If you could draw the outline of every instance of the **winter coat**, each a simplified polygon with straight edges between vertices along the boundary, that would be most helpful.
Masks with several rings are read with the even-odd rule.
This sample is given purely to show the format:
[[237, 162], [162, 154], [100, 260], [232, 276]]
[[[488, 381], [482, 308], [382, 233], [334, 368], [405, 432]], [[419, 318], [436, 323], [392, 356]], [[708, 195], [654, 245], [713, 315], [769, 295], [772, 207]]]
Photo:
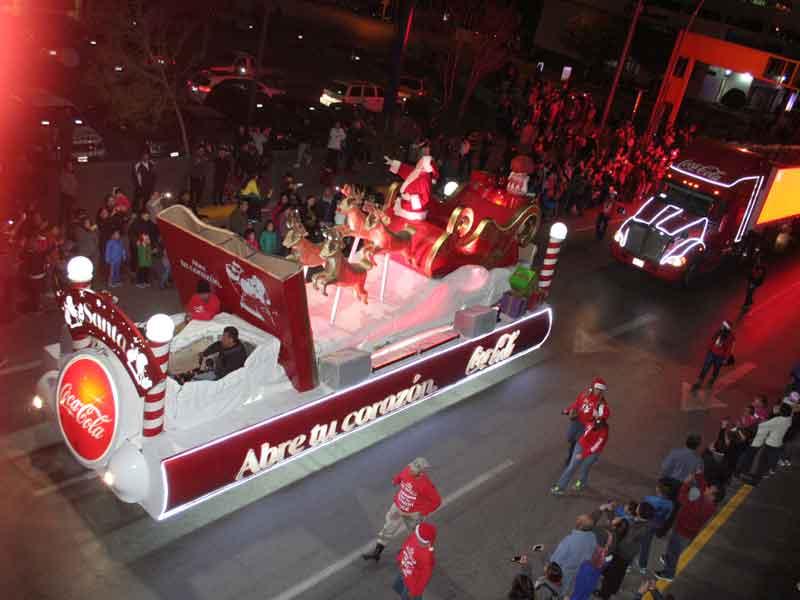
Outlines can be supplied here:
[[81, 226], [76, 228], [74, 236], [76, 244], [75, 249], [76, 254], [82, 256], [95, 260], [99, 258], [99, 247], [98, 234], [97, 230], [88, 230]]
[[[675, 533], [687, 539], [692, 539], [699, 533], [714, 514], [716, 507], [712, 501], [706, 499], [703, 493], [707, 487], [706, 481], [702, 475], [697, 475], [693, 482], [684, 482], [681, 488], [678, 501], [680, 506], [676, 519], [674, 529]], [[690, 493], [693, 487], [697, 492], [691, 494], [694, 500], [690, 499]]]
[[595, 393], [588, 388], [579, 394], [574, 402], [564, 410], [568, 413], [574, 413], [579, 421], [585, 426], [591, 425], [595, 418], [603, 418], [607, 420], [610, 416], [610, 411], [607, 403], [601, 395]]
[[411, 468], [407, 466], [393, 479], [392, 484], [399, 487], [394, 499], [394, 503], [403, 513], [419, 513], [423, 515], [427, 515], [436, 510], [441, 505], [441, 497], [433, 484], [424, 472], [416, 476], [412, 474]]
[[270, 231], [265, 229], [260, 236], [259, 242], [261, 251], [267, 254], [274, 255], [278, 254], [279, 244], [278, 235], [276, 231]]
[[689, 475], [694, 472], [704, 464], [701, 458], [694, 450], [685, 447], [672, 450], [663, 461], [661, 469], [661, 477], [675, 480], [682, 481]]
[[108, 240], [105, 250], [105, 260], [107, 264], [118, 264], [127, 260], [127, 252], [121, 239], [112, 239], [114, 238]]
[[570, 593], [579, 568], [583, 562], [591, 559], [597, 546], [597, 538], [593, 531], [574, 530], [563, 539], [556, 548], [550, 560], [558, 564], [562, 570], [562, 590], [565, 595]]
[[145, 244], [140, 242], [136, 244], [137, 256], [137, 264], [139, 268], [148, 268], [152, 267], [152, 246], [149, 244]]

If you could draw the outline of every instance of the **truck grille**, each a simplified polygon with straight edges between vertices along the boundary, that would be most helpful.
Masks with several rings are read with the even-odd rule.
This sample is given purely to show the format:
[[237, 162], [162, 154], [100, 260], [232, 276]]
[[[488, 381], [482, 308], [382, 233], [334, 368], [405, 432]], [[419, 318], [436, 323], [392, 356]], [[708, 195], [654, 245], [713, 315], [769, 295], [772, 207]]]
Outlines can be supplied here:
[[670, 240], [669, 236], [640, 223], [631, 223], [625, 249], [632, 253], [638, 257], [654, 262], [659, 261]]

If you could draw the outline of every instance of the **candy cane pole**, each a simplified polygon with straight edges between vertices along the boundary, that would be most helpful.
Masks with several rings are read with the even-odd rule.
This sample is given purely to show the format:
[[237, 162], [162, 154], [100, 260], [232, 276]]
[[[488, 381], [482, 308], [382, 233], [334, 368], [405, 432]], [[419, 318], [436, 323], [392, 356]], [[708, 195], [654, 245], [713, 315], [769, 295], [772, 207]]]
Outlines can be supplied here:
[[557, 263], [561, 245], [567, 234], [567, 226], [560, 222], [557, 222], [550, 227], [550, 236], [539, 277], [539, 293], [542, 298], [546, 297], [549, 292], [550, 287]]
[[170, 343], [174, 334], [174, 324], [171, 318], [164, 314], [155, 314], [148, 320], [145, 330], [149, 345], [155, 357], [158, 369], [152, 374], [153, 384], [144, 397], [143, 436], [148, 437], [155, 436], [162, 432], [164, 421], [164, 402], [166, 383], [166, 375], [169, 357]]
[[[67, 275], [72, 290], [90, 289], [93, 276], [93, 263], [89, 258], [82, 256], [76, 256], [67, 263]], [[73, 333], [72, 342], [72, 348], [75, 353], [89, 346], [91, 342], [90, 335], [83, 333]]]

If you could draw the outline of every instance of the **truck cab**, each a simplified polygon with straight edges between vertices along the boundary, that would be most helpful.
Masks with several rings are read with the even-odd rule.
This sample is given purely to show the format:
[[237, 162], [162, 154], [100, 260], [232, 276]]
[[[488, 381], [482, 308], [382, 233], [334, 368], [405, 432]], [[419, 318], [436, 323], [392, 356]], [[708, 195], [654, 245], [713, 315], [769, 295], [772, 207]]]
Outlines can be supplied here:
[[713, 270], [727, 257], [744, 251], [749, 232], [757, 232], [774, 223], [797, 217], [800, 212], [800, 198], [789, 191], [796, 176], [800, 177], [800, 168], [778, 162], [748, 148], [702, 139], [693, 143], [670, 167], [659, 192], [645, 202], [615, 233], [611, 247], [613, 256], [618, 260], [662, 279], [689, 285], [698, 274]]

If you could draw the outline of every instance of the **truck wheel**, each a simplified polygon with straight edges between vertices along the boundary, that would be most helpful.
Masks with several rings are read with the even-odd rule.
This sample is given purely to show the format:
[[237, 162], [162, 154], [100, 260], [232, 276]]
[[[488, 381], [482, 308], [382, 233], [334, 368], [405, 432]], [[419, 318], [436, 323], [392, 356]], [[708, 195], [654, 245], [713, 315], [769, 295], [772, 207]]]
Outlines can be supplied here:
[[682, 287], [687, 289], [694, 287], [697, 281], [698, 277], [698, 266], [696, 262], [691, 262], [687, 267], [685, 271], [681, 280]]

